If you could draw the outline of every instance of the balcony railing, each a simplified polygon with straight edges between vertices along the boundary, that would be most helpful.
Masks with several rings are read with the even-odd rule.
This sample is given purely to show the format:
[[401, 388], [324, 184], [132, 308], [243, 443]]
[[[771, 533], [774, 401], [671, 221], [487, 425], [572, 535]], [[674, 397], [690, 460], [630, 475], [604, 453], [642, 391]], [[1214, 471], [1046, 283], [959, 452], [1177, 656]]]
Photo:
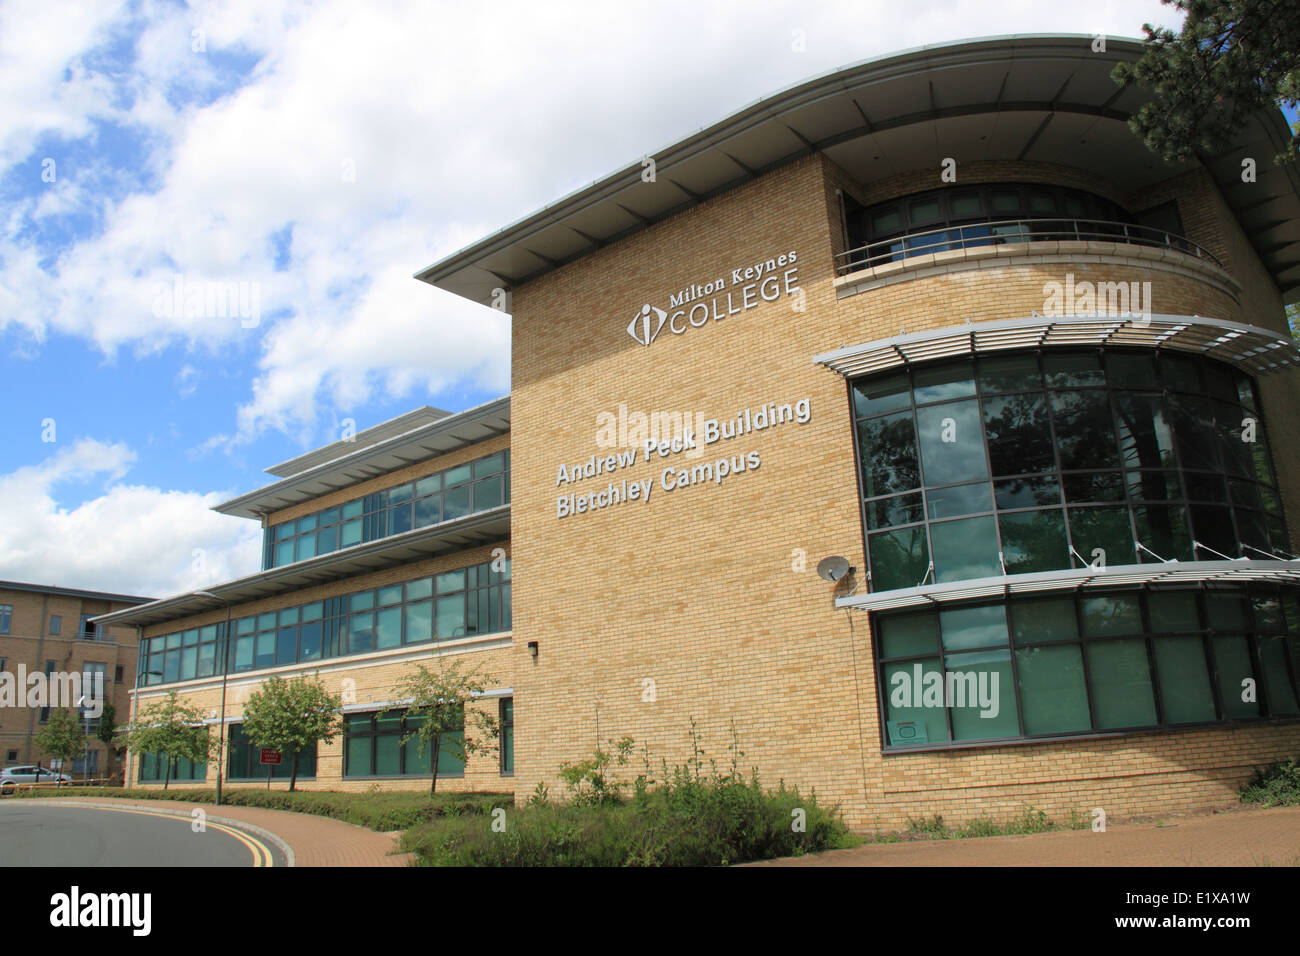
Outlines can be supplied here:
[[1072, 219], [1020, 219], [971, 223], [906, 234], [864, 245], [836, 255], [836, 270], [839, 275], [917, 256], [984, 246], [1051, 241], [1106, 241], [1172, 249], [1222, 267], [1222, 263], [1204, 248], [1181, 236], [1151, 227], [1112, 221]]

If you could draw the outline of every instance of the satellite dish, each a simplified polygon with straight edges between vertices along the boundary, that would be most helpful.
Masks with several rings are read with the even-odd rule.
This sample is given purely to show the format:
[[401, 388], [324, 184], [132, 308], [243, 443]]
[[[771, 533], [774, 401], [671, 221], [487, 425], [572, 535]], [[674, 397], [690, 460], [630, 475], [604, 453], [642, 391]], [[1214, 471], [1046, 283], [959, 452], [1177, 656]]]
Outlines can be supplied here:
[[823, 559], [817, 566], [817, 572], [820, 577], [830, 582], [836, 582], [854, 570], [845, 558], [838, 556], [832, 556]]

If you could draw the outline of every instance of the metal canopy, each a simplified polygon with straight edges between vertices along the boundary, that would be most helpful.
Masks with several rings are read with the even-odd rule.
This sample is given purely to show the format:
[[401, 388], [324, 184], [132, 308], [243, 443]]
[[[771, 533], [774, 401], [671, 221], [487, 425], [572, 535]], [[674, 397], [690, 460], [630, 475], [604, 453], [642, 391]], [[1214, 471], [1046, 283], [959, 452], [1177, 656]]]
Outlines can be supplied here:
[[264, 469], [266, 473], [282, 478], [293, 476], [324, 463], [355, 454], [372, 447], [387, 439], [410, 432], [430, 423], [448, 417], [449, 412], [429, 406], [422, 406], [375, 426], [362, 430], [348, 439], [341, 440]]
[[835, 600], [836, 607], [873, 611], [882, 611], [913, 607], [931, 607], [953, 602], [1067, 590], [1078, 590], [1152, 584], [1168, 585], [1209, 583], [1222, 584], [1259, 583], [1300, 584], [1300, 560], [1258, 560], [1238, 559], [1222, 561], [1169, 562], [1096, 568], [1092, 567], [1026, 574], [990, 577], [841, 597]]
[[95, 623], [147, 626], [222, 608], [228, 603], [233, 606], [383, 569], [434, 556], [508, 538], [510, 531], [510, 505], [502, 505], [488, 511], [365, 543], [207, 588], [205, 592], [191, 592], [96, 617]]
[[1289, 340], [1266, 329], [1218, 319], [1181, 315], [1126, 316], [1073, 316], [1035, 317], [972, 323], [892, 337], [816, 355], [814, 361], [849, 377], [879, 372], [916, 363], [1012, 349], [1095, 346], [1125, 346], [1167, 349], [1198, 354], [1224, 361], [1257, 376], [1300, 365], [1300, 350]]
[[[1139, 87], [1120, 88], [1109, 77], [1114, 65], [1140, 57], [1142, 41], [1108, 37], [1105, 53], [1093, 52], [1091, 35], [1005, 36], [916, 49], [844, 67], [762, 99], [708, 128], [655, 152], [656, 182], [643, 183], [641, 159], [419, 272], [417, 278], [477, 302], [490, 304], [493, 289], [515, 287], [719, 193], [811, 153], [822, 152], [862, 185], [915, 168], [937, 168], [941, 158], [1051, 162], [1088, 170], [1137, 191], [1197, 167], [1194, 162], [1166, 166], [1127, 128], [1127, 121], [1148, 98]], [[1255, 114], [1235, 141], [1203, 161], [1287, 301], [1300, 297], [1300, 171], [1271, 163], [1290, 135], [1280, 111]], [[1241, 158], [1257, 159], [1257, 182], [1241, 183]]]
[[[414, 413], [424, 424], [307, 468], [280, 481], [215, 506], [212, 510], [225, 514], [255, 519], [279, 510], [399, 469], [510, 432], [510, 398], [506, 396], [462, 412], [432, 419], [424, 409]], [[330, 449], [352, 449], [351, 443], [338, 442], [294, 461], [311, 461], [319, 454]], [[382, 430], [391, 422], [375, 427]]]

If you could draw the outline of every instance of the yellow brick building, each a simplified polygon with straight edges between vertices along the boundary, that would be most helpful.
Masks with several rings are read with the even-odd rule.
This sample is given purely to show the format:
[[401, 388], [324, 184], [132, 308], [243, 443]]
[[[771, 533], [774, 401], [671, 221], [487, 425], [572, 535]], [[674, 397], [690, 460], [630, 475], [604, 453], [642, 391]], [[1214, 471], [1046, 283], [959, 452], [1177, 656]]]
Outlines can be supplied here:
[[1217, 155], [1174, 168], [1159, 163], [1125, 126], [1144, 96], [1109, 81], [1114, 64], [1138, 56], [1139, 43], [1068, 36], [1003, 38], [926, 49], [859, 64], [774, 95], [430, 267], [419, 279], [513, 315], [511, 396], [452, 416], [426, 409], [270, 470], [281, 480], [222, 507], [266, 527], [265, 571], [236, 582], [108, 617], [142, 627], [141, 702], [174, 686], [219, 717], [224, 682], [227, 723], [238, 724], [240, 698], [268, 673], [313, 671], [348, 696], [349, 735], [318, 752], [309, 787], [424, 786], [369, 714], [392, 705], [392, 682], [416, 661], [453, 655], [477, 662], [496, 679], [484, 702], [519, 724], [512, 757], [472, 758], [450, 788], [559, 792], [558, 767], [626, 734], [657, 768], [692, 756], [692, 727], [709, 759], [756, 769], [761, 781], [813, 788], [858, 827], [895, 826], [920, 815], [1011, 817], [1029, 804], [1053, 815], [1158, 812], [1229, 801], [1253, 767], [1300, 751], [1296, 514], [1300, 501], [1295, 364], [1282, 304], [1300, 294], [1300, 181], [1270, 161], [1287, 134], [1280, 116], [1259, 116]]
[[[83, 687], [111, 706], [115, 723], [123, 723], [129, 711], [137, 667], [136, 629], [127, 626], [97, 627], [91, 622], [97, 616], [149, 602], [148, 598], [63, 587], [0, 581], [0, 674], [15, 694], [11, 702], [0, 689], [0, 749], [5, 769], [23, 766], [50, 767], [50, 756], [36, 740], [49, 721], [52, 706], [29, 706], [30, 702], [43, 700], [64, 710], [74, 707]], [[63, 767], [61, 772], [78, 778], [108, 778], [123, 771], [122, 756], [98, 738], [100, 709], [92, 704], [81, 727], [86, 741], [81, 758]], [[30, 679], [37, 674], [59, 675], [61, 689], [73, 687], [64, 678], [77, 676], [76, 693], [56, 693], [57, 698], [30, 695], [36, 686]]]

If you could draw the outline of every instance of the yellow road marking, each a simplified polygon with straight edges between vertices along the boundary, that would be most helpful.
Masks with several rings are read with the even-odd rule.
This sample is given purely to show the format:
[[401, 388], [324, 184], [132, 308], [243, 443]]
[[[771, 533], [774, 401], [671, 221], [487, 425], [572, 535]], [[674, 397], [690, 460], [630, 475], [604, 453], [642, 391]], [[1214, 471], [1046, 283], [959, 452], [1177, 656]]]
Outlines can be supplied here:
[[[205, 827], [212, 828], [229, 835], [242, 842], [254, 857], [253, 867], [272, 867], [274, 858], [269, 848], [259, 840], [247, 834], [225, 825], [205, 820]], [[76, 809], [97, 809], [111, 812], [130, 813], [185, 823], [188, 818], [175, 814], [138, 808], [97, 806], [91, 807], [72, 807]], [[193, 821], [191, 816], [188, 820]]]

